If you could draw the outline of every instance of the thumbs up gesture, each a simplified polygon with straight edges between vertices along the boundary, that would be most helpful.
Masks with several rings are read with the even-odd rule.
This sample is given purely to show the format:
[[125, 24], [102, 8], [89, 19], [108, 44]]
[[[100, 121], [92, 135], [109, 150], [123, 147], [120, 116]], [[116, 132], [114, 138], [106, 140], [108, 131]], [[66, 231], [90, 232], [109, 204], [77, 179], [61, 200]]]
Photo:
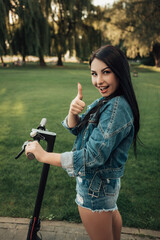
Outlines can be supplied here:
[[84, 100], [83, 102], [82, 100], [83, 96], [82, 91], [82, 87], [80, 83], [78, 83], [78, 91], [77, 95], [72, 101], [70, 105], [70, 108], [69, 113], [74, 114], [72, 115], [77, 115], [82, 112], [85, 106]]
[[81, 84], [78, 82], [78, 94], [77, 95], [80, 100], [82, 100], [83, 99], [82, 88]]

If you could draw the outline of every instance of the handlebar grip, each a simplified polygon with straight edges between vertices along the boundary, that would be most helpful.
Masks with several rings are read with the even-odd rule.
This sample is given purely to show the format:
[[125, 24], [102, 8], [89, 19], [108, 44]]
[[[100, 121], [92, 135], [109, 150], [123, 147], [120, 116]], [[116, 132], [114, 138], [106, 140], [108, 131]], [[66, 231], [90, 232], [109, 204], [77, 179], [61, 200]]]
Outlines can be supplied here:
[[29, 152], [27, 155], [27, 157], [29, 160], [33, 160], [35, 158], [34, 154], [33, 154]]

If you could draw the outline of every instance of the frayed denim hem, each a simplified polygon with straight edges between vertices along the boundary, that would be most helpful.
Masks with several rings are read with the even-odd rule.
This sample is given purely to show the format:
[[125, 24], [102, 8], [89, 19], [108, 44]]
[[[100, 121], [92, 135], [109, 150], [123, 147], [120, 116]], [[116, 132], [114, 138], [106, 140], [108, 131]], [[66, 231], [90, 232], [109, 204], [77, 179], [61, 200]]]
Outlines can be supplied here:
[[90, 208], [83, 206], [80, 204], [75, 200], [76, 204], [81, 207], [92, 211], [93, 213], [96, 212], [100, 212], [98, 213], [105, 212], [110, 212], [108, 211], [112, 212], [118, 210], [118, 209], [117, 205], [115, 208], [109, 209], [97, 209], [93, 210]]

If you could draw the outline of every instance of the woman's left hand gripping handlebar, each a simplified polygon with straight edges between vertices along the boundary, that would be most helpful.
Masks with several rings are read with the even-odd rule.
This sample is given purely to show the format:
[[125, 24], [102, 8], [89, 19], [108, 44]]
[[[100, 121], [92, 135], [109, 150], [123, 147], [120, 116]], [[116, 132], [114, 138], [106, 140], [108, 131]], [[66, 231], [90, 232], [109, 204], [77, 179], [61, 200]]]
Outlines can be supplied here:
[[25, 153], [27, 157], [30, 153], [34, 154], [35, 158], [40, 162], [43, 162], [45, 157], [46, 152], [41, 146], [38, 141], [32, 141], [34, 142], [30, 142], [26, 145], [25, 149]]

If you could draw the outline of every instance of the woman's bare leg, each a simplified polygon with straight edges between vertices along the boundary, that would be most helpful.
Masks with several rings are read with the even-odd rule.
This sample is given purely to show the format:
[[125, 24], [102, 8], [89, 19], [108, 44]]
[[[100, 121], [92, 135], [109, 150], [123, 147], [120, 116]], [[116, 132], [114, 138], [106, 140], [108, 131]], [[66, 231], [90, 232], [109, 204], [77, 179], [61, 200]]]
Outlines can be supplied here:
[[113, 221], [112, 213], [111, 211], [105, 212], [92, 212], [91, 210], [83, 208], [79, 206], [78, 207], [81, 219], [86, 230], [91, 240], [113, 240], [112, 219]]
[[122, 223], [122, 219], [120, 214], [118, 210], [114, 211], [112, 213], [112, 222], [113, 238], [115, 240], [120, 240], [121, 235]]

